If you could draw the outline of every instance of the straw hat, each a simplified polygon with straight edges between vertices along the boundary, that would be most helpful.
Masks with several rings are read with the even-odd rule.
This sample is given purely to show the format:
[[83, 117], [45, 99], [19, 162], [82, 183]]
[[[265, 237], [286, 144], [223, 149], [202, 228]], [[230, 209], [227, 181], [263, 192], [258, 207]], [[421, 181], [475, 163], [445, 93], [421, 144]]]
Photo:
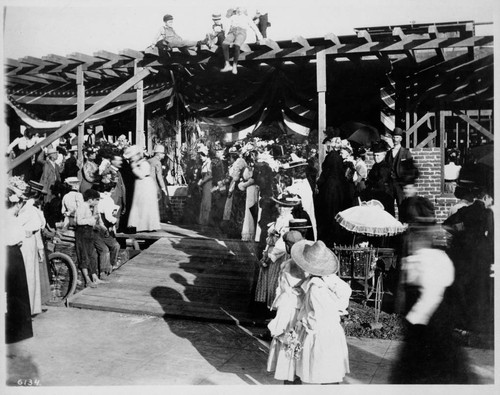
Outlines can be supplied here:
[[43, 185], [37, 182], [30, 180], [29, 182], [28, 180], [28, 185], [31, 190], [34, 191], [42, 193], [47, 193], [42, 189], [44, 189]]
[[48, 148], [47, 146], [46, 155], [55, 154], [53, 153], [58, 153], [58, 152], [51, 144]]
[[275, 203], [277, 203], [281, 206], [290, 207], [294, 207], [300, 204], [301, 203], [301, 199], [298, 195], [294, 195], [287, 193], [282, 193], [276, 197], [273, 196], [272, 199]]
[[66, 183], [69, 184], [75, 184], [80, 183], [80, 179], [79, 181], [78, 177], [67, 177], [65, 180]]
[[336, 273], [339, 267], [339, 261], [336, 255], [328, 248], [326, 246], [323, 241], [319, 240], [316, 243], [308, 240], [301, 240], [294, 244], [291, 250], [291, 256], [295, 263], [307, 273], [318, 276], [325, 276]]
[[138, 154], [141, 152], [138, 146], [137, 145], [133, 145], [126, 148], [123, 154], [123, 156], [125, 159], [129, 159]]
[[289, 220], [289, 229], [292, 230], [307, 229], [312, 228], [312, 227], [306, 218], [295, 218]]
[[154, 153], [165, 153], [165, 147], [162, 145], [156, 145], [156, 147], [154, 149]]

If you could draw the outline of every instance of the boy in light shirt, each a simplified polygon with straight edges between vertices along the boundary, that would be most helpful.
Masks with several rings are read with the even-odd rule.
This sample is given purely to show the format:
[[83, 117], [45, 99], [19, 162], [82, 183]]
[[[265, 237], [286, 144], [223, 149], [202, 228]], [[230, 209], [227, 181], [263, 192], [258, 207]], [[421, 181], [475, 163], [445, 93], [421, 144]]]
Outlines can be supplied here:
[[77, 177], [69, 177], [64, 181], [73, 189], [63, 196], [62, 202], [62, 206], [61, 211], [64, 216], [63, 229], [67, 229], [76, 225], [75, 220], [75, 215], [77, 207], [84, 202], [83, 195], [79, 192], [80, 182]]

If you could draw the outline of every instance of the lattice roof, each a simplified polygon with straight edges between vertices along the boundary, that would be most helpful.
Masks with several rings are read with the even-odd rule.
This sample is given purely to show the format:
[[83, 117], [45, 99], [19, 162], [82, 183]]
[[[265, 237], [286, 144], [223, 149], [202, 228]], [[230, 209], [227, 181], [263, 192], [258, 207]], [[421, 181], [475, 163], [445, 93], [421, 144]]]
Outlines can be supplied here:
[[[80, 65], [83, 71], [85, 90], [85, 103], [87, 107], [95, 103], [132, 76], [136, 67], [149, 67], [155, 71], [144, 80], [144, 96], [147, 105], [171, 103], [174, 98], [182, 103], [187, 110], [198, 117], [232, 123], [260, 120], [265, 112], [276, 106], [290, 117], [303, 124], [311, 123], [316, 106], [315, 63], [316, 55], [322, 50], [327, 56], [329, 76], [335, 86], [332, 95], [350, 95], [353, 89], [364, 89], [365, 80], [349, 80], [349, 75], [359, 76], [365, 71], [372, 76], [379, 89], [385, 75], [390, 74], [405, 94], [406, 106], [410, 109], [493, 108], [493, 36], [475, 36], [473, 20], [463, 22], [355, 28], [355, 35], [339, 36], [331, 34], [318, 38], [295, 37], [291, 40], [276, 42], [268, 39], [265, 45], [243, 45], [240, 60], [241, 70], [237, 76], [219, 73], [222, 55], [217, 47], [187, 54], [175, 50], [160, 59], [156, 50], [139, 51], [128, 49], [115, 53], [100, 51], [91, 55], [75, 53], [66, 56], [48, 55], [40, 58], [30, 57], [5, 60], [6, 92], [10, 106], [34, 119], [58, 121], [74, 118], [76, 113], [76, 70]], [[131, 89], [121, 95], [105, 109], [112, 115], [134, 107], [135, 90]]]

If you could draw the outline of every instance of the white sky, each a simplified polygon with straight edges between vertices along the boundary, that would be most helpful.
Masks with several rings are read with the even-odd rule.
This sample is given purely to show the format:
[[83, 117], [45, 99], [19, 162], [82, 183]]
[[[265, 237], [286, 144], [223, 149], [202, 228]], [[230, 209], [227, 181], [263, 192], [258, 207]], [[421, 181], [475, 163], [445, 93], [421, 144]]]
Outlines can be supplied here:
[[[36, 1], [32, 0], [0, 0], [4, 7], [4, 57], [17, 59], [26, 56], [40, 57], [50, 54], [65, 56], [75, 52], [91, 54], [100, 50], [115, 52], [125, 49], [144, 50], [153, 40], [162, 22], [163, 15], [168, 13], [174, 15], [174, 27], [178, 34], [187, 39], [200, 40], [211, 27], [211, 14], [218, 11], [224, 15], [226, 9], [238, 5], [246, 6], [249, 11], [256, 8], [269, 13], [269, 19], [272, 25], [268, 30], [268, 37], [277, 41], [290, 39], [298, 35], [308, 38], [321, 37], [329, 33], [340, 35], [354, 34], [354, 27], [406, 24], [410, 23], [449, 22], [472, 20], [476, 22], [493, 22], [500, 9], [498, 0], [279, 0], [241, 0], [234, 3], [229, 0], [175, 0], [171, 1], [135, 0], [89, 0], [85, 1], [71, 0]], [[477, 34], [493, 34], [493, 28], [490, 26], [476, 29]]]

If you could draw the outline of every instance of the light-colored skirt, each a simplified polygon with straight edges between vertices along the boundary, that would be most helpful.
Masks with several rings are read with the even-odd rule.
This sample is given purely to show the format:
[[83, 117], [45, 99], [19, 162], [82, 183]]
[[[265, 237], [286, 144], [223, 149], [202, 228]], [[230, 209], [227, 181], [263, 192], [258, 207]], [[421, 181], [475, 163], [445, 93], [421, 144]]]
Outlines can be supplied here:
[[144, 231], [152, 231], [161, 229], [160, 220], [159, 207], [157, 197], [157, 192], [156, 185], [153, 179], [149, 176], [142, 179], [136, 179], [132, 204], [128, 221], [128, 227], [135, 227], [137, 232]]

